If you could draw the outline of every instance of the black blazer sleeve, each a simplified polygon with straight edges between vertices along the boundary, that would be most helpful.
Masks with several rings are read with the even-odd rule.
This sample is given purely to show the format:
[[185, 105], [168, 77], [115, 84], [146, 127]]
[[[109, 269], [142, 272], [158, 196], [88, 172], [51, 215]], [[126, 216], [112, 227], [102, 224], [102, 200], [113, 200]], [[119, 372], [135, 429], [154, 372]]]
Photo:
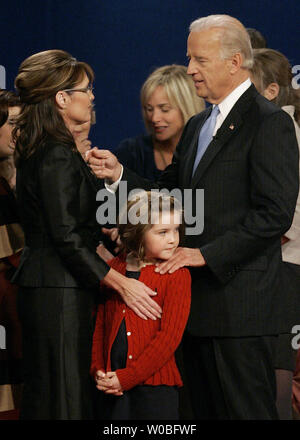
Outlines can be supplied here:
[[[59, 145], [51, 147], [44, 156], [40, 165], [39, 176], [40, 197], [41, 197], [44, 221], [53, 246], [60, 257], [63, 263], [74, 277], [79, 281], [81, 285], [90, 286], [96, 286], [109, 270], [109, 266], [98, 256], [89, 237], [90, 233], [81, 218], [82, 204], [84, 204], [82, 188], [85, 188], [84, 175], [80, 170], [81, 165], [76, 156], [69, 148]], [[93, 190], [88, 186], [89, 191]]]

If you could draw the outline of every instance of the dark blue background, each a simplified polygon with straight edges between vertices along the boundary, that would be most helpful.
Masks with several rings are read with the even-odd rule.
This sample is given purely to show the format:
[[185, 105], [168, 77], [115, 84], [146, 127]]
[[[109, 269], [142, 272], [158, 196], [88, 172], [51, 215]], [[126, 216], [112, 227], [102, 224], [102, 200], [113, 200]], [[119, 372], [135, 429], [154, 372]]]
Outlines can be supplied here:
[[1, 30], [0, 51], [0, 65], [5, 66], [7, 78], [6, 88], [12, 88], [14, 77], [22, 60], [33, 53], [43, 50], [54, 48], [64, 49], [80, 60], [88, 62], [94, 69], [96, 76], [95, 86], [97, 123], [92, 130], [91, 137], [95, 145], [114, 149], [123, 138], [136, 135], [144, 131], [139, 102], [139, 90], [147, 75], [156, 67], [166, 64], [177, 63], [186, 64], [186, 40], [190, 22], [201, 16], [218, 13], [227, 13], [240, 19], [246, 27], [256, 27], [267, 37], [268, 46], [281, 51], [288, 57], [292, 65], [300, 64], [299, 47], [300, 36], [299, 31], [300, 1], [296, 0], [166, 0], [31, 0], [7, 1], [1, 0], [0, 19]]

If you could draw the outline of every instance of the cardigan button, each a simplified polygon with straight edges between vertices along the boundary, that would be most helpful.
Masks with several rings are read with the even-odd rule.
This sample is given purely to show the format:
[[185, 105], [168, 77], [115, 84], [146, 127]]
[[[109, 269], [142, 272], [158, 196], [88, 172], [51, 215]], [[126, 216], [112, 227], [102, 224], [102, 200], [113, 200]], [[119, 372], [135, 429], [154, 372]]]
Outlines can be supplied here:
[[128, 359], [132, 359], [132, 355], [127, 356], [130, 358]]
[[129, 330], [127, 333], [127, 336], [130, 336], [131, 334], [131, 332]]
[[126, 311], [127, 310], [123, 309], [122, 312], [125, 313]]

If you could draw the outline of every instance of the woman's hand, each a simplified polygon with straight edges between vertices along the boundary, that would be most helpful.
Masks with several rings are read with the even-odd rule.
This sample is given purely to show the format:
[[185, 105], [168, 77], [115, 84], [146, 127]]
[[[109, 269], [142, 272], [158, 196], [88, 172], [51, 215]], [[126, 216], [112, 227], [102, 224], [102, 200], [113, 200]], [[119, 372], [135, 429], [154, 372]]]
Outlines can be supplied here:
[[141, 318], [145, 320], [149, 318], [154, 320], [161, 318], [162, 308], [150, 297], [158, 294], [152, 290], [140, 281], [130, 278], [124, 276], [112, 268], [111, 268], [102, 281], [108, 286], [117, 291], [121, 296], [126, 305], [130, 308]]
[[108, 179], [109, 183], [113, 183], [119, 179], [122, 171], [122, 167], [115, 155], [108, 150], [101, 150], [97, 148], [93, 148], [86, 153], [86, 160], [93, 172], [98, 178], [103, 179]]
[[129, 308], [130, 308], [140, 317], [147, 320], [147, 316], [153, 320], [156, 320], [156, 318], [161, 318], [161, 313], [162, 311], [160, 307], [150, 296], [155, 296], [157, 293], [153, 291], [140, 281], [130, 278], [126, 278], [126, 283], [124, 283], [124, 289], [121, 295], [123, 300]]

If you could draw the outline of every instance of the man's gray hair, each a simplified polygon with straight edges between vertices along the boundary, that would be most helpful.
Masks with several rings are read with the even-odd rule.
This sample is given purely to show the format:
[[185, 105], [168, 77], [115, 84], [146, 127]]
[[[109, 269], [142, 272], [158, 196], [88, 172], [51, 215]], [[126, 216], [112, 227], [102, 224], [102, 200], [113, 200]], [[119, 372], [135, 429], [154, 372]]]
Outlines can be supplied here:
[[198, 32], [205, 29], [216, 28], [220, 29], [219, 39], [221, 44], [221, 51], [220, 56], [224, 59], [230, 58], [236, 53], [241, 53], [243, 60], [242, 67], [249, 70], [253, 65], [253, 56], [250, 38], [245, 28], [241, 22], [235, 18], [228, 15], [211, 15], [206, 17], [202, 17], [192, 22], [189, 28], [190, 32]]

